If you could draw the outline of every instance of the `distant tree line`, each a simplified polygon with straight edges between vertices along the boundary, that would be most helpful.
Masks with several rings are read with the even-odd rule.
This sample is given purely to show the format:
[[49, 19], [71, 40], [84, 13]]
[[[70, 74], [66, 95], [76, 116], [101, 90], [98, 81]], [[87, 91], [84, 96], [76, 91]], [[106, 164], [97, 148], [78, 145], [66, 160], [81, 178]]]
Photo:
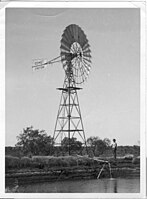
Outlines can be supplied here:
[[[93, 156], [100, 156], [104, 154], [107, 156], [108, 152], [112, 151], [111, 150], [111, 143], [110, 139], [106, 138], [102, 140], [98, 137], [96, 137], [92, 136], [87, 139], [87, 150], [86, 148], [83, 144], [74, 137], [70, 138], [66, 137], [62, 140], [61, 145], [62, 146], [56, 147], [58, 146], [54, 146], [54, 141], [52, 137], [47, 135], [47, 133], [43, 130], [33, 129], [32, 125], [31, 127], [24, 128], [22, 133], [20, 133], [17, 137], [17, 143], [13, 149], [8, 152], [8, 148], [7, 147], [6, 154], [11, 153], [12, 155], [23, 156], [27, 156], [42, 155], [46, 156], [47, 155], [52, 155], [56, 156], [63, 155], [68, 155], [68, 151], [70, 146], [70, 153], [72, 154], [76, 154], [83, 155], [88, 153], [88, 155]], [[135, 149], [136, 154], [140, 153], [139, 152], [139, 146], [132, 146], [134, 147], [130, 149], [133, 155]], [[124, 148], [122, 147], [120, 151], [124, 154], [128, 152], [128, 147]]]

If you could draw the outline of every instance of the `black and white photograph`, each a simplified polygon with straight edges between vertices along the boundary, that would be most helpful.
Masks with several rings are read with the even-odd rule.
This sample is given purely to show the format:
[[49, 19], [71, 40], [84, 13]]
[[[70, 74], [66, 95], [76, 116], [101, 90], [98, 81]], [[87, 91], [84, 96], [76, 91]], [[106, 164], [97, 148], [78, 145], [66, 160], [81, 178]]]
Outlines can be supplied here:
[[141, 86], [144, 82], [142, 78], [143, 64], [142, 68], [141, 11], [140, 6], [110, 6], [106, 7], [82, 6], [59, 6], [56, 2], [56, 6], [20, 6], [9, 6], [5, 8], [5, 132], [4, 136], [5, 142], [5, 176], [4, 183], [5, 194], [25, 194], [44, 193], [48, 194], [81, 193], [96, 194], [97, 198], [102, 194], [111, 194], [115, 196], [119, 194], [132, 194], [134, 197], [144, 193], [143, 181], [145, 169], [145, 150], [144, 113], [142, 109], [144, 102], [141, 96], [144, 92]]

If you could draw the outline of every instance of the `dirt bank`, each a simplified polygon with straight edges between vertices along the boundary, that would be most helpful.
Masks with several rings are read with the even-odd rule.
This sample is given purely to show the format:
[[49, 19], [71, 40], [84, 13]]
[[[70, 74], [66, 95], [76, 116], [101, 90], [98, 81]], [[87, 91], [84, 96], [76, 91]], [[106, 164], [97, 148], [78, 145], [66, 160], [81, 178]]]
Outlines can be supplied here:
[[[119, 158], [116, 160], [112, 159], [112, 158], [100, 160], [101, 159], [95, 158], [96, 159], [81, 157], [66, 157], [52, 158], [54, 159], [54, 163], [53, 165], [53, 160], [50, 159], [50, 163], [44, 161], [42, 156], [40, 161], [39, 157], [38, 157], [33, 159], [36, 161], [32, 161], [32, 164], [28, 164], [21, 165], [15, 168], [11, 167], [6, 169], [6, 185], [12, 184], [14, 181], [20, 184], [40, 182], [51, 181], [63, 180], [67, 180], [86, 179], [98, 178], [111, 177], [115, 178], [118, 177], [139, 177], [140, 175], [140, 159], [138, 158], [134, 159], [129, 157], [130, 158]], [[62, 159], [62, 165], [60, 161], [58, 161]], [[31, 165], [35, 165], [34, 167]], [[45, 160], [47, 159], [46, 157]]]

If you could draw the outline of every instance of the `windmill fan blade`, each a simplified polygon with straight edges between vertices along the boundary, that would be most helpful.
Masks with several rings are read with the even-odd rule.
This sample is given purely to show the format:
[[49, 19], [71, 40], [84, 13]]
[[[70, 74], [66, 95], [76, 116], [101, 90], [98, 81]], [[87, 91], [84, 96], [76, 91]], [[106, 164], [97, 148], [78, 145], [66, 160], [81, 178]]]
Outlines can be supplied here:
[[87, 42], [88, 44], [88, 41], [85, 35], [85, 38], [81, 38], [83, 39], [82, 48], [84, 51], [83, 47]]
[[66, 30], [65, 34], [62, 35], [62, 38], [65, 37], [67, 41], [71, 46], [72, 42], [69, 35], [68, 36], [68, 32]]
[[70, 28], [67, 28], [64, 33], [66, 35], [67, 33], [68, 38], [70, 41], [70, 43], [73, 43], [73, 38], [69, 29]]
[[70, 53], [68, 52], [61, 52], [61, 56], [64, 57], [70, 56]]
[[90, 70], [91, 66], [84, 61], [83, 60], [84, 64], [84, 65], [86, 69], [86, 70], [90, 72]]
[[67, 41], [65, 42], [68, 42], [69, 45], [71, 42], [69, 38], [68, 37], [67, 33], [63, 34], [65, 33], [62, 34], [62, 38], [61, 41], [63, 39]]
[[73, 41], [75, 41], [74, 38], [73, 25], [73, 23], [70, 27], [69, 25], [69, 28], [71, 35], [73, 39]]
[[72, 34], [74, 39], [75, 42], [76, 40], [76, 34], [74, 24], [72, 24], [71, 27]]
[[66, 43], [63, 39], [61, 42], [61, 47], [67, 48], [65, 49], [69, 51], [70, 51], [70, 46], [71, 45], [67, 44]]
[[69, 51], [70, 50], [70, 46], [71, 46], [67, 41], [64, 36], [61, 41], [61, 45], [62, 44], [67, 47], [68, 47]]
[[85, 45], [83, 47], [83, 51], [89, 48], [91, 46], [87, 43], [85, 43]]
[[70, 49], [67, 47], [62, 43], [60, 47], [62, 49], [60, 50], [68, 53]]
[[75, 39], [78, 43], [78, 28], [75, 24], [74, 26], [75, 32]]
[[79, 32], [79, 40], [81, 47], [84, 45], [85, 41], [85, 37], [83, 37], [83, 33], [81, 29]]
[[67, 30], [67, 32], [69, 36], [72, 43], [74, 42], [74, 39], [72, 30], [71, 26], [71, 24]]
[[86, 58], [84, 57], [91, 58], [91, 55], [89, 54], [84, 54], [83, 52], [84, 58]]
[[85, 76], [85, 80], [87, 78], [89, 74], [89, 70], [86, 69], [88, 68], [86, 68], [84, 63], [82, 63], [83, 68]]
[[[62, 34], [62, 38], [61, 41], [63, 40], [67, 42], [68, 42], [69, 45], [69, 40], [67, 38], [64, 34]], [[64, 38], [63, 36], [64, 35]]]
[[84, 69], [87, 75], [89, 74], [90, 70], [86, 65], [87, 64], [83, 63]]
[[91, 63], [91, 60], [84, 57], [83, 58], [84, 60], [90, 63]]
[[87, 50], [83, 50], [83, 54], [87, 53], [91, 53], [91, 50], [88, 48]]

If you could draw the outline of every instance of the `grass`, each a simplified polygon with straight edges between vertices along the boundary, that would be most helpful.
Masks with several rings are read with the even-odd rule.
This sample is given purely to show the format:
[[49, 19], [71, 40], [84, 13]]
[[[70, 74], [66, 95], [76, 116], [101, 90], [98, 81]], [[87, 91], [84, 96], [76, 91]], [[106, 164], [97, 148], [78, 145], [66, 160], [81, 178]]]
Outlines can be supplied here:
[[85, 165], [89, 165], [93, 163], [93, 162], [91, 159], [83, 157], [73, 156], [62, 156], [58, 157], [48, 156], [32, 156], [31, 158], [27, 157], [17, 158], [19, 157], [10, 156], [6, 156], [5, 158], [5, 162], [6, 170], [10, 169], [19, 168], [29, 168], [27, 167], [34, 168], [55, 167], [67, 167], [74, 166]]
[[[36, 168], [42, 169], [46, 168], [65, 167], [72, 167], [76, 166], [80, 167], [81, 166], [97, 166], [103, 164], [92, 159], [84, 156], [61, 156], [57, 157], [51, 156], [39, 156], [25, 157], [17, 158], [19, 157], [10, 156], [6, 156], [5, 159], [5, 163], [6, 171], [10, 169], [13, 169]], [[118, 158], [117, 161], [117, 165], [121, 167], [126, 166], [134, 165], [139, 165], [140, 163], [140, 158], [138, 157], [134, 158], [131, 156], [123, 156], [125, 157]], [[113, 158], [105, 159], [106, 160], [107, 160], [111, 163], [112, 167], [114, 163], [115, 165], [115, 162]]]

